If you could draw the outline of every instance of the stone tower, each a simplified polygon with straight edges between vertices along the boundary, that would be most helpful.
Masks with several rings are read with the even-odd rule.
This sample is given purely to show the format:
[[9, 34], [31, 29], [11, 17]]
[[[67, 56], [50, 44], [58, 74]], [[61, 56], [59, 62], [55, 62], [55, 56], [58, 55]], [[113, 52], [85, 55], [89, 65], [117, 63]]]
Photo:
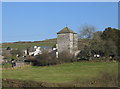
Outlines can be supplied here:
[[58, 54], [64, 51], [66, 51], [72, 54], [76, 54], [75, 53], [78, 49], [78, 38], [77, 33], [73, 32], [70, 28], [66, 27], [64, 28], [56, 34], [58, 35], [57, 39], [57, 42]]

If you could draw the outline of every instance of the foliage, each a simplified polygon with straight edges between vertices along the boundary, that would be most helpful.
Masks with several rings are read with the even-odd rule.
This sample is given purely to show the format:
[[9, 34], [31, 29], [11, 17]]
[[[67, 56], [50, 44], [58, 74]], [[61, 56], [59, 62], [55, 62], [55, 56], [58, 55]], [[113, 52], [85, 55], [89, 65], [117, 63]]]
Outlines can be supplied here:
[[91, 39], [92, 38], [94, 33], [96, 29], [94, 26], [88, 25], [87, 25], [83, 26], [83, 27], [80, 31], [80, 36], [78, 37], [83, 38]]
[[80, 60], [89, 60], [90, 56], [90, 47], [89, 46], [85, 46], [83, 50], [82, 49], [78, 55], [79, 58], [80, 56]]
[[120, 32], [120, 30], [109, 27], [104, 30], [102, 35], [101, 36], [102, 39], [105, 40], [109, 40], [109, 39], [114, 41], [118, 41], [119, 36]]
[[83, 51], [82, 49], [79, 55], [82, 60], [82, 57], [88, 57], [89, 54], [90, 58], [93, 57], [94, 54], [100, 54], [98, 55], [108, 57], [112, 55], [115, 59], [115, 56], [117, 59], [117, 56], [120, 56], [120, 52], [118, 51], [120, 51], [120, 47], [118, 39], [119, 41], [120, 39], [120, 30], [108, 27], [109, 28], [104, 29], [106, 30], [102, 32], [100, 31], [98, 31], [91, 35], [94, 35], [92, 36], [93, 38], [89, 40], [89, 44], [88, 42], [89, 45], [84, 46]]
[[59, 56], [59, 58], [56, 58], [55, 51], [54, 53], [50, 53], [46, 51], [43, 51], [43, 53], [39, 55], [32, 59], [34, 60], [32, 61], [34, 66], [46, 66], [59, 64], [63, 63], [72, 62], [76, 61], [76, 58], [71, 54], [65, 51], [60, 53]]
[[95, 33], [94, 31], [93, 38], [93, 39], [98, 41], [101, 40], [101, 35], [104, 33], [101, 31], [96, 31]]
[[76, 61], [76, 58], [74, 57], [75, 56], [66, 51], [62, 51], [64, 52], [59, 53], [59, 59], [58, 57], [59, 63], [63, 63]]
[[48, 52], [47, 51], [43, 51], [43, 53], [37, 56], [32, 60], [34, 60], [33, 65], [36, 66], [42, 66], [53, 65], [57, 63], [57, 60], [54, 55], [52, 55]]
[[12, 56], [16, 56], [17, 54], [21, 56], [22, 54], [21, 50], [11, 50], [10, 52]]
[[105, 48], [104, 52], [106, 56], [112, 55], [117, 56], [118, 52], [117, 50], [118, 50], [117, 46], [116, 46], [114, 41], [110, 40], [107, 40], [104, 46], [105, 47], [104, 50]]
[[[5, 58], [3, 58], [9, 61], [12, 59], [18, 59], [19, 56], [22, 56], [22, 51], [21, 50], [17, 50], [13, 49], [14, 50], [4, 50], [3, 49], [2, 54]], [[17, 56], [18, 54], [18, 58]]]
[[[120, 42], [119, 39], [120, 41], [120, 30], [118, 29], [113, 28], [109, 27], [105, 29], [106, 30], [102, 32], [104, 33], [101, 35], [102, 40], [103, 40], [107, 41], [110, 46], [113, 45], [115, 49], [116, 48], [119, 49], [117, 51], [117, 55], [120, 56], [120, 44], [119, 46]], [[112, 50], [114, 50], [113, 48]], [[115, 46], [116, 46], [117, 47], [115, 47]]]
[[19, 59], [19, 57], [23, 55], [22, 51], [18, 49], [16, 50], [14, 49], [10, 51], [11, 56], [9, 56], [9, 59]]
[[10, 58], [8, 57], [12, 56], [10, 52], [10, 50], [2, 50], [2, 55], [6, 58]]

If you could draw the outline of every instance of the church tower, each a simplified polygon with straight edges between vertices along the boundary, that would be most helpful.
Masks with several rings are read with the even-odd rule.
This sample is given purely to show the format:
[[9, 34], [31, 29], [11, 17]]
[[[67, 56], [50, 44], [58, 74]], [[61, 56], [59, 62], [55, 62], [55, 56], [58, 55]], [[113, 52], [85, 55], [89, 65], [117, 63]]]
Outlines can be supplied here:
[[64, 28], [56, 34], [58, 35], [57, 38], [57, 42], [58, 54], [64, 51], [66, 51], [70, 53], [71, 54], [75, 54], [75, 53], [78, 49], [78, 38], [77, 33], [73, 32], [70, 28], [66, 27]]

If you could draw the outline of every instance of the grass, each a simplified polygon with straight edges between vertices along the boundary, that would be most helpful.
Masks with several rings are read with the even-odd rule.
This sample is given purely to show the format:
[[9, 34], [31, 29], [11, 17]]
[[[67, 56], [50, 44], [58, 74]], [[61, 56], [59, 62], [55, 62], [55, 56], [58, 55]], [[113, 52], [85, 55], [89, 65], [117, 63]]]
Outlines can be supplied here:
[[47, 40], [34, 42], [20, 42], [8, 43], [4, 43], [2, 44], [2, 48], [7, 48], [8, 47], [22, 49], [27, 49], [28, 47], [37, 46], [54, 46], [56, 43], [56, 39], [49, 39]]
[[39, 46], [52, 46], [56, 43], [54, 42], [39, 42], [37, 43], [15, 43], [7, 44], [7, 43], [2, 45], [3, 48], [7, 48], [8, 47], [22, 49], [27, 49], [28, 47]]
[[11, 63], [8, 63], [4, 64], [0, 67], [4, 68], [8, 68], [12, 67], [12, 64]]
[[84, 82], [92, 80], [98, 76], [100, 72], [101, 71], [105, 69], [107, 72], [107, 69], [114, 69], [114, 71], [118, 71], [118, 66], [117, 68], [118, 64], [117, 62], [77, 62], [73, 63], [67, 63], [59, 65], [44, 67], [28, 66], [25, 67], [12, 70], [3, 70], [2, 74], [3, 76], [1, 77], [5, 78], [10, 79], [29, 80], [38, 81], [42, 82], [59, 83], [71, 82], [75, 80], [77, 79], [75, 78], [79, 78], [81, 82]]
[[[57, 42], [57, 39], [55, 38], [54, 39], [48, 39], [43, 41], [38, 41], [38, 42], [36, 42], [34, 41], [34, 42], [14, 42], [14, 43], [4, 43], [2, 44], [2, 48], [12, 47], [11, 48], [27, 49], [28, 47], [33, 47], [33, 46], [54, 46], [56, 43]], [[88, 43], [89, 42], [88, 39], [79, 39], [78, 44], [81, 46], [78, 46], [79, 49], [82, 49], [85, 45], [88, 45]], [[1, 45], [1, 44], [0, 44]], [[1, 47], [1, 46], [0, 47]]]

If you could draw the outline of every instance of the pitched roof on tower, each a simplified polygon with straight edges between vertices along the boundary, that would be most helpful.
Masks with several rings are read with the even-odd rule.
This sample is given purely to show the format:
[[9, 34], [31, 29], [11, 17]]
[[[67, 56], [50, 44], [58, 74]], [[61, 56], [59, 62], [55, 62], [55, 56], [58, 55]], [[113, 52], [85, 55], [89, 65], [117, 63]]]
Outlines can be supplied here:
[[72, 33], [77, 34], [69, 28], [67, 27], [64, 28], [56, 34], [68, 33]]

